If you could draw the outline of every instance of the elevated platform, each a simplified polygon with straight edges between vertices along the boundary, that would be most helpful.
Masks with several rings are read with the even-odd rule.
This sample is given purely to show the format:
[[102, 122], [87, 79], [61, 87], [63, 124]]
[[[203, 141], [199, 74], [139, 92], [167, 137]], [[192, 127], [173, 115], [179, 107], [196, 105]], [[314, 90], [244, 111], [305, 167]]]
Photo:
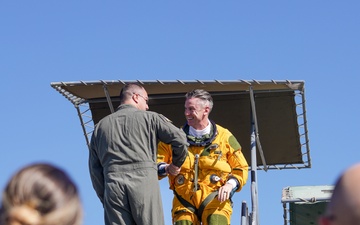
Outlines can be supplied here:
[[[144, 86], [148, 93], [150, 110], [163, 114], [171, 120], [176, 126], [180, 127], [185, 123], [184, 110], [185, 94], [194, 89], [204, 89], [211, 93], [214, 101], [214, 108], [210, 115], [210, 119], [230, 130], [241, 144], [243, 153], [251, 168], [251, 191], [252, 207], [250, 211], [245, 201], [242, 205], [241, 220], [241, 225], [259, 225], [258, 204], [257, 169], [265, 170], [272, 169], [280, 170], [285, 169], [295, 169], [310, 168], [311, 164], [305, 104], [305, 89], [303, 81], [293, 81], [287, 80], [283, 81], [235, 80], [192, 80], [188, 81], [176, 80], [165, 81], [157, 80], [146, 81], [136, 80], [114, 80], [110, 81], [100, 80], [98, 81], [61, 82], [54, 82], [50, 85], [72, 103], [76, 108], [81, 124], [87, 145], [97, 122], [107, 115], [115, 111], [119, 104], [119, 92], [126, 83], [138, 83]], [[290, 219], [295, 216], [295, 220], [299, 222], [298, 212], [304, 211], [299, 203], [298, 197], [294, 197], [295, 189], [289, 188], [284, 198], [284, 208], [288, 202], [291, 208], [283, 211], [291, 212]], [[287, 212], [284, 216], [286, 223], [290, 221]]]

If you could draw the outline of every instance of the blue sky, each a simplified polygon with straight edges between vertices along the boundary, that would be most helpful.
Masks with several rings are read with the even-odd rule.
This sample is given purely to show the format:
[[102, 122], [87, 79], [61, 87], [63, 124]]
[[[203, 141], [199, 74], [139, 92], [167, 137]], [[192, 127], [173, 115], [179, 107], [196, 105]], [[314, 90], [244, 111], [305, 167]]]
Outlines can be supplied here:
[[[79, 186], [85, 210], [84, 225], [103, 225], [102, 207], [91, 186], [87, 166], [88, 153], [78, 117], [72, 104], [49, 86], [51, 82], [67, 81], [118, 80], [172, 80], [213, 79], [232, 80], [236, 79], [253, 80], [304, 80], [312, 165], [311, 169], [258, 172], [260, 224], [283, 224], [281, 197], [282, 188], [288, 186], [333, 184], [337, 176], [346, 168], [359, 160], [360, 154], [357, 142], [360, 138], [359, 104], [360, 62], [360, 2], [355, 0], [343, 1], [282, 1], [278, 0], [272, 1], [130, 1], [120, 0], [96, 1], [77, 1], [32, 0], [28, 1], [0, 1], [0, 43], [1, 107], [2, 127], [1, 131], [0, 188], [3, 188], [12, 174], [26, 164], [42, 161], [51, 162], [65, 169]], [[240, 205], [243, 200], [250, 202], [250, 181], [234, 199], [235, 203], [232, 224], [239, 224]], [[170, 213], [171, 193], [166, 186], [168, 181], [161, 181], [166, 219], [166, 224], [171, 224]]]

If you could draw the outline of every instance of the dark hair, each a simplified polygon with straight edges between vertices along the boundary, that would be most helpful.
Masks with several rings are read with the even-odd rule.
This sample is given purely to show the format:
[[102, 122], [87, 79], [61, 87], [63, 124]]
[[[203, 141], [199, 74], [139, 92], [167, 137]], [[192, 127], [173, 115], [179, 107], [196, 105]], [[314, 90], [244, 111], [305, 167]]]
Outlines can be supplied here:
[[213, 106], [213, 100], [209, 92], [206, 91], [202, 89], [196, 89], [189, 92], [185, 95], [186, 99], [193, 98], [197, 98], [201, 100], [202, 100], [204, 106], [208, 105], [209, 109], [210, 107], [210, 111], [212, 110]]

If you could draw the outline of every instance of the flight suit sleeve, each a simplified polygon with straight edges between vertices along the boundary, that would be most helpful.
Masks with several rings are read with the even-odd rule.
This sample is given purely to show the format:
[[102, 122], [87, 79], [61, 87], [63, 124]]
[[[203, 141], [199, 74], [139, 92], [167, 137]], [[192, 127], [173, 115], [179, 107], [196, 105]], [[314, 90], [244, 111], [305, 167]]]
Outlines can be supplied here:
[[231, 134], [228, 139], [228, 143], [230, 147], [230, 150], [228, 154], [228, 162], [230, 165], [232, 169], [232, 171], [228, 179], [231, 178], [235, 178], [239, 182], [239, 186], [237, 190], [236, 189], [237, 192], [241, 190], [244, 185], [245, 185], [248, 178], [248, 164], [241, 150], [241, 147], [239, 143], [233, 135]]
[[89, 148], [89, 160], [88, 164], [89, 168], [91, 181], [94, 189], [97, 195], [101, 202], [102, 203], [103, 203], [104, 193], [104, 183], [103, 168], [97, 155], [96, 150], [96, 143], [94, 135], [93, 135], [91, 139], [91, 142]]
[[[158, 147], [157, 160], [158, 170], [160, 166], [161, 165], [166, 164], [170, 164], [172, 161], [172, 154], [171, 145], [167, 144], [163, 142], [159, 142]], [[160, 180], [166, 176], [163, 171], [161, 173], [159, 170], [158, 175], [158, 179]]]
[[171, 146], [172, 153], [172, 157], [171, 161], [175, 166], [180, 167], [184, 162], [186, 158], [187, 154], [187, 149], [188, 145], [187, 141], [186, 136], [182, 129], [178, 128], [174, 125], [171, 122], [171, 121], [164, 116], [160, 114], [159, 115], [159, 120], [158, 125], [159, 129], [158, 132], [159, 140], [165, 143], [166, 144], [170, 144]]

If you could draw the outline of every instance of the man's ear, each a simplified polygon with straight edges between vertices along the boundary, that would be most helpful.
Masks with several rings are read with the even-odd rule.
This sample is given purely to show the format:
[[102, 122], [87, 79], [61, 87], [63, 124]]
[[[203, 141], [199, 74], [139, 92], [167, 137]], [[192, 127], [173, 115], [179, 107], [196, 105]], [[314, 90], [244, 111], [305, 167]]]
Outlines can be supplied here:
[[138, 103], [138, 95], [134, 94], [132, 96], [133, 101], [136, 103]]
[[209, 107], [205, 107], [205, 111], [204, 114], [207, 115], [209, 114], [210, 110], [210, 108]]

